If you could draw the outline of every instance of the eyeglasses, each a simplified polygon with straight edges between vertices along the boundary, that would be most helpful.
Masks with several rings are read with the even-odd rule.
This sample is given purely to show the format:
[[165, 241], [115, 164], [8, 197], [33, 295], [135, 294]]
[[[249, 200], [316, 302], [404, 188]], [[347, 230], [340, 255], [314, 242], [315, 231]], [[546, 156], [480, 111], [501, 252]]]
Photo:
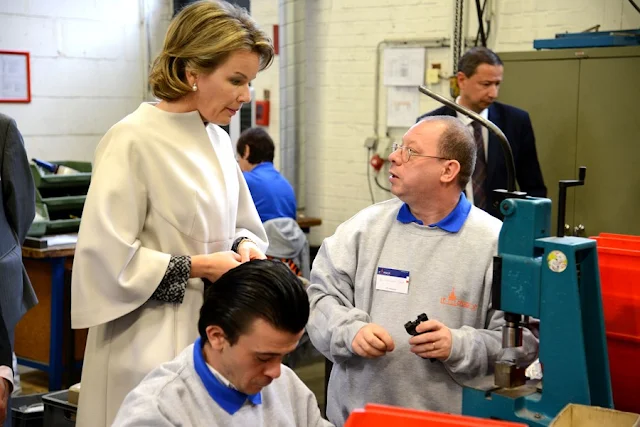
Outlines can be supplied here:
[[420, 157], [424, 157], [437, 159], [444, 160], [451, 160], [443, 157], [432, 156], [419, 154], [415, 152], [412, 148], [408, 147], [395, 143], [392, 146], [392, 152], [396, 152], [399, 148], [401, 151], [401, 159], [403, 163], [408, 162], [412, 156]]

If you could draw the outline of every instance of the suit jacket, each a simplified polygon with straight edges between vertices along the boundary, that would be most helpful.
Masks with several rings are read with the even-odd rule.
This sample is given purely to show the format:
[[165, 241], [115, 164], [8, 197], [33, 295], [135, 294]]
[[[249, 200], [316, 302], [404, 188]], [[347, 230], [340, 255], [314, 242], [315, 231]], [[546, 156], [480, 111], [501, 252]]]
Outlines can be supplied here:
[[[495, 101], [489, 108], [488, 119], [501, 129], [509, 141], [513, 154], [517, 182], [519, 189], [534, 197], [546, 197], [547, 191], [543, 179], [537, 156], [534, 134], [529, 115], [526, 111]], [[489, 130], [487, 168], [487, 177], [485, 183], [485, 194], [492, 195], [492, 189], [507, 189], [507, 172], [505, 158], [498, 137]], [[444, 115], [457, 117], [457, 112], [449, 107], [443, 106], [418, 118], [419, 120], [427, 116]], [[487, 211], [494, 216], [500, 217], [499, 211], [492, 206], [488, 206]]]
[[15, 121], [4, 115], [0, 114], [0, 274], [0, 302], [5, 323], [12, 344], [13, 342], [13, 331], [18, 321], [27, 310], [37, 303], [37, 299], [22, 262], [22, 256], [21, 247], [35, 214], [35, 187], [22, 137], [16, 126]]

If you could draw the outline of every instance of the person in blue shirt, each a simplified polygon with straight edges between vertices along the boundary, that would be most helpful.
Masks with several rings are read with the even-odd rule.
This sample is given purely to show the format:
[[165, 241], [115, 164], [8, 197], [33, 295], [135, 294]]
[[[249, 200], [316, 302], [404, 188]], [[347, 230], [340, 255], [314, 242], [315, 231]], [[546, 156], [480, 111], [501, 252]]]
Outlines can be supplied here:
[[297, 205], [294, 190], [287, 180], [276, 170], [273, 163], [275, 147], [273, 141], [267, 132], [261, 128], [250, 128], [241, 133], [237, 143], [238, 162], [245, 178], [262, 222], [277, 218], [290, 218], [295, 220]]
[[297, 223], [296, 218], [297, 205], [294, 190], [287, 180], [276, 170], [273, 164], [275, 147], [272, 139], [263, 128], [250, 128], [242, 132], [237, 142], [237, 154], [239, 164], [268, 237], [269, 245], [266, 255], [268, 258], [280, 260], [288, 265], [296, 275], [309, 279], [310, 269], [309, 246], [306, 236]]

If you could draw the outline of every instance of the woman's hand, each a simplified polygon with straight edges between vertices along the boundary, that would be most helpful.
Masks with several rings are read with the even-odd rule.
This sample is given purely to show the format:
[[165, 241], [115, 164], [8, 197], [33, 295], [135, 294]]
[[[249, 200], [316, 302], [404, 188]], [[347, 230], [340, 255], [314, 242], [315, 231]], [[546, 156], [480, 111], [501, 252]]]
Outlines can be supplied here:
[[219, 279], [222, 275], [231, 269], [236, 267], [241, 264], [241, 256], [233, 251], [225, 251], [211, 254], [201, 255], [196, 255], [191, 257], [191, 269], [190, 278], [205, 278], [212, 282], [214, 282]]
[[265, 255], [258, 247], [253, 241], [247, 239], [242, 241], [238, 246], [237, 251], [241, 258], [242, 263], [252, 260], [259, 259], [266, 259]]

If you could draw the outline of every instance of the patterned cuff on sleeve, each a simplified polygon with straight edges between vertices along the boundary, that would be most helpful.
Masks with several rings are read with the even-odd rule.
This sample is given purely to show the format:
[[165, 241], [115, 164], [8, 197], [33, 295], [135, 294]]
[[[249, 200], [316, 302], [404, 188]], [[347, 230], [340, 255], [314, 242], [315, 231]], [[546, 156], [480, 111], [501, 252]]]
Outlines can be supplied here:
[[182, 304], [186, 290], [186, 286], [190, 275], [191, 265], [191, 260], [190, 256], [172, 256], [165, 274], [160, 284], [151, 297], [152, 299], [164, 302]]

